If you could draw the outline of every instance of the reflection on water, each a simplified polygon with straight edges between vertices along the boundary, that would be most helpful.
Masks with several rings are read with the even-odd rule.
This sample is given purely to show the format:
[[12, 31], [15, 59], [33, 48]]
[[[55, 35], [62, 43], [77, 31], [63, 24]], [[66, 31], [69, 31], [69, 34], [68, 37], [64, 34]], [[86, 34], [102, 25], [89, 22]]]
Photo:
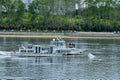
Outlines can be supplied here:
[[[24, 80], [22, 79], [28, 80], [32, 79], [34, 80], [38, 79], [57, 80], [65, 79], [70, 80], [68, 79], [75, 80], [93, 80], [97, 79], [102, 80], [119, 80], [120, 78], [119, 73], [120, 75], [120, 52], [119, 47], [120, 49], [120, 44], [119, 40], [113, 40], [115, 39], [107, 40], [88, 39], [66, 39], [67, 42], [74, 42], [79, 43], [78, 48], [82, 48], [82, 49], [86, 48], [87, 49], [94, 54], [96, 59], [90, 60], [90, 59], [86, 57], [74, 56], [53, 57], [32, 57], [28, 58], [8, 57], [0, 57], [0, 78], [2, 79], [6, 79], [6, 78], [10, 79], [10, 78], [14, 79], [15, 78], [16, 80], [19, 79]], [[49, 41], [52, 39], [46, 38], [48, 39], [34, 38], [0, 38], [0, 50], [8, 50], [8, 51], [12, 50], [12, 48], [17, 50], [20, 45], [23, 44], [29, 43], [36, 44], [49, 44]]]

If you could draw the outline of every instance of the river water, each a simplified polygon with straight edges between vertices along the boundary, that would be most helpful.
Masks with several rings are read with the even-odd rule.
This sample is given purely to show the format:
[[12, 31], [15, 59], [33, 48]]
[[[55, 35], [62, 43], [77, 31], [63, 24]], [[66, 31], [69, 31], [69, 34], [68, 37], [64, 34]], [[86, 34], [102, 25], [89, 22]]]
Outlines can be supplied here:
[[[0, 56], [0, 79], [20, 80], [120, 80], [120, 41], [115, 39], [64, 39], [68, 42], [73, 42], [78, 43], [77, 47], [83, 49], [88, 49], [90, 53], [91, 53], [96, 57], [93, 59], [91, 59], [87, 57], [75, 56], [71, 56], [53, 57], [28, 57], [30, 58], [24, 57], [6, 57]], [[39, 44], [44, 45], [49, 44], [50, 40], [53, 40], [50, 38], [11, 38], [1, 37], [0, 40], [0, 50], [5, 51], [18, 50], [19, 47], [23, 44]]]

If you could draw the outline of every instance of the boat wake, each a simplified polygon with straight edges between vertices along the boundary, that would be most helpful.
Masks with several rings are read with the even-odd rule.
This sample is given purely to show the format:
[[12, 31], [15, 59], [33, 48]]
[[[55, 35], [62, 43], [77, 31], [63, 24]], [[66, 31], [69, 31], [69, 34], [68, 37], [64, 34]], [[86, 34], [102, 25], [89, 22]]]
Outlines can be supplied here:
[[91, 60], [95, 58], [95, 55], [91, 54], [93, 53], [88, 53], [88, 58]]
[[11, 57], [10, 53], [12, 52], [2, 51], [0, 51], [0, 58], [7, 58]]
[[89, 53], [88, 56], [89, 60], [94, 61], [102, 61], [104, 60], [97, 57], [91, 53]]

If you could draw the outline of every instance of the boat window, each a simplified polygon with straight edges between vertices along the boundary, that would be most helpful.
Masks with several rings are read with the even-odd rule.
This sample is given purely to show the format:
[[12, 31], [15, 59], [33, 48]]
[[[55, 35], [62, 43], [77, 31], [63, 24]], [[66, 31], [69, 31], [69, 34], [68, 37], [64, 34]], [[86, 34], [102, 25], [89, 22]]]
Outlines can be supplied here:
[[63, 46], [63, 43], [61, 43], [61, 46]]
[[21, 50], [21, 52], [26, 52], [26, 50]]
[[32, 49], [32, 46], [28, 46], [29, 49]]
[[47, 48], [42, 48], [42, 50], [47, 50]]
[[57, 45], [57, 43], [53, 43], [53, 45]]
[[32, 50], [28, 50], [28, 52], [35, 52]]
[[59, 50], [56, 52], [60, 53], [62, 51]]

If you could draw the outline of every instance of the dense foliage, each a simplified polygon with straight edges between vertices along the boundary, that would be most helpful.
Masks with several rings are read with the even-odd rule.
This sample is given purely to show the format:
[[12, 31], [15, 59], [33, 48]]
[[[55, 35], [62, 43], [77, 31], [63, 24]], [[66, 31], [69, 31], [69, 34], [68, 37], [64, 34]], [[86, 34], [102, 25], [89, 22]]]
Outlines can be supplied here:
[[29, 4], [28, 9], [26, 9], [26, 5], [21, 1], [23, 0], [0, 0], [0, 29], [3, 30], [3, 29], [10, 30], [12, 29], [17, 30], [34, 30], [32, 31], [41, 30], [45, 30], [54, 31], [52, 30], [61, 31], [97, 31], [97, 32], [101, 31], [105, 31], [109, 32], [114, 31], [120, 31], [120, 14], [119, 16], [120, 10], [120, 5], [119, 0], [118, 1], [117, 3], [117, 0], [79, 0], [34, 0]]

